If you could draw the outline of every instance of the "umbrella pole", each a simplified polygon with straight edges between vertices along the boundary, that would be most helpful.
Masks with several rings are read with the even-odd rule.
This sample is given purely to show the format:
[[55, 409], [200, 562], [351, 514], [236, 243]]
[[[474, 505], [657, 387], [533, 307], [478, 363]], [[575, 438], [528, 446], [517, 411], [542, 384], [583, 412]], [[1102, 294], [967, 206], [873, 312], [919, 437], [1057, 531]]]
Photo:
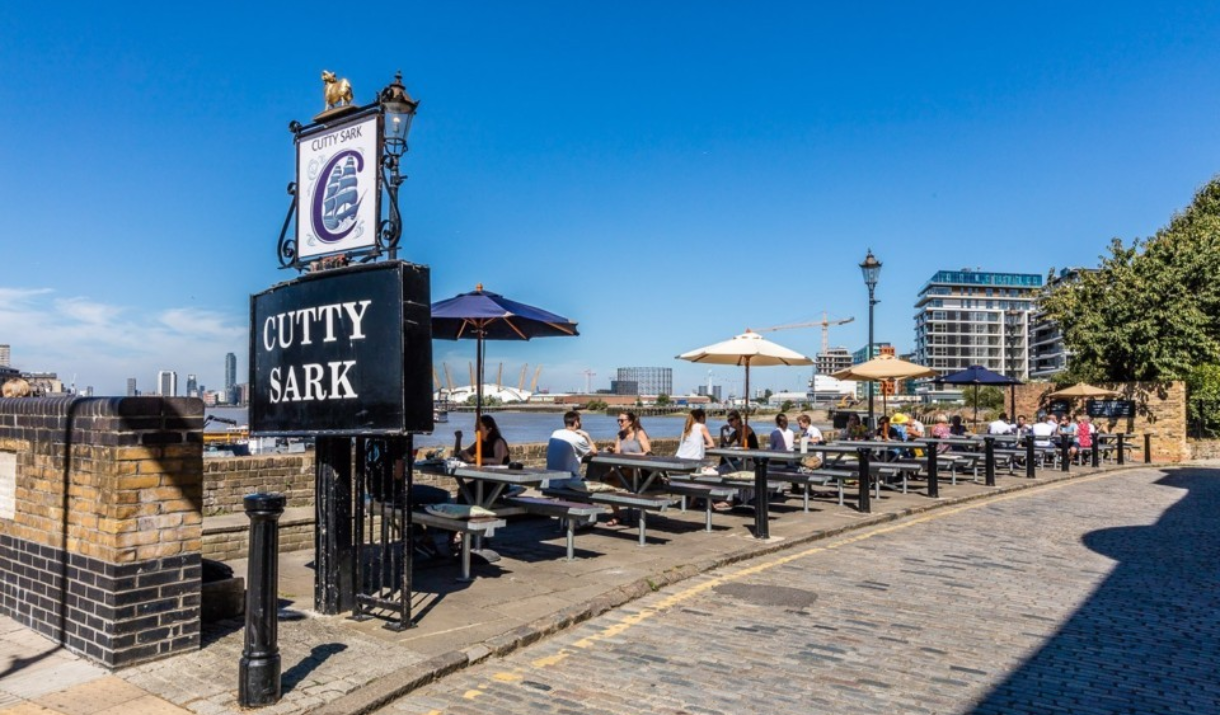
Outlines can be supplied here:
[[743, 417], [743, 427], [740, 431], [739, 438], [739, 444], [744, 449], [747, 444], [746, 436], [749, 425], [749, 405], [750, 397], [749, 386], [750, 366], [749, 362], [750, 358], [746, 356], [745, 361], [745, 407]]
[[978, 412], [978, 390], [979, 386], [977, 381], [974, 386], [974, 415], [973, 420], [975, 428], [977, 429], [978, 422], [977, 418]]
[[476, 361], [477, 365], [476, 374], [476, 397], [475, 430], [476, 443], [475, 448], [476, 466], [481, 467], [483, 463], [482, 446], [483, 448], [481, 414], [482, 414], [483, 384], [484, 343], [483, 332], [480, 327], [476, 345]]

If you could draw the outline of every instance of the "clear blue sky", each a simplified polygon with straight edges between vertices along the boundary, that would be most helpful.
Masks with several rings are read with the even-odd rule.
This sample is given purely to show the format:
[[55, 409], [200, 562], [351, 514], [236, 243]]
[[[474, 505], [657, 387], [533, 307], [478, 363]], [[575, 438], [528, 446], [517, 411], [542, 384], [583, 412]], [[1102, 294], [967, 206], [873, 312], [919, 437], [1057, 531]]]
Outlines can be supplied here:
[[[818, 319], [823, 309], [857, 321], [832, 332], [832, 343], [856, 349], [866, 341], [866, 294], [857, 266], [870, 246], [882, 263], [876, 338], [911, 348], [915, 294], [936, 269], [965, 267], [1044, 274], [1051, 266], [1094, 265], [1110, 239], [1151, 235], [1220, 169], [1220, 5], [1213, 3], [846, 4], [722, 2], [286, 4], [27, 3], [0, 6], [0, 57], [8, 89], [0, 119], [4, 216], [0, 254], [0, 338], [22, 370], [54, 370], [104, 394], [120, 394], [129, 375], [150, 391], [158, 368], [220, 386], [225, 352], [236, 352], [244, 372], [249, 296], [291, 276], [278, 268], [275, 246], [295, 165], [288, 124], [322, 110], [320, 72], [327, 68], [350, 80], [363, 104], [401, 68], [410, 92], [422, 101], [406, 161], [404, 258], [431, 266], [435, 301], [483, 285], [580, 321], [582, 337], [490, 346], [489, 363], [505, 362], [506, 383], [515, 384], [522, 363], [544, 364], [541, 387], [581, 389], [588, 368], [603, 387], [618, 366], [673, 366], [678, 393], [706, 379], [707, 369], [676, 361], [673, 356], [754, 327]], [[434, 356], [464, 382], [472, 344], [435, 342]], [[772, 368], [755, 372], [754, 385], [791, 390], [809, 371]], [[776, 341], [811, 355], [819, 349], [819, 329], [775, 333]], [[716, 382], [740, 392], [740, 371], [716, 367]]]

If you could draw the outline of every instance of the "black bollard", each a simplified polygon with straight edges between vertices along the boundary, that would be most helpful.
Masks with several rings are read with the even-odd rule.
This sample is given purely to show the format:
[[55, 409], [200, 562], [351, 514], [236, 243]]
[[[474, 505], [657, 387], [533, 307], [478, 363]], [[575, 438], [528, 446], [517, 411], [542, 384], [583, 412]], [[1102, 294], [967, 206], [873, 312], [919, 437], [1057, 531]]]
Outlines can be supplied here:
[[1029, 434], [1026, 438], [1026, 474], [1027, 478], [1036, 478], [1035, 467], [1035, 441], [1033, 435]]
[[1151, 438], [1151, 433], [1144, 433], [1144, 462], [1149, 465], [1152, 461]]
[[1117, 447], [1118, 451], [1117, 458], [1117, 463], [1122, 466], [1125, 462], [1125, 435], [1120, 432], [1117, 436]]
[[244, 508], [250, 520], [249, 552], [247, 582], [245, 643], [239, 666], [239, 702], [242, 707], [256, 707], [276, 704], [281, 698], [281, 660], [278, 648], [278, 521], [285, 508], [286, 497], [276, 494], [255, 494], [244, 497]]
[[1070, 457], [1071, 439], [1066, 435], [1061, 435], [1061, 468], [1063, 472], [1070, 472]]
[[1098, 468], [1100, 465], [1100, 448], [1098, 436], [1095, 434], [1092, 435], [1091, 458], [1091, 463], [1093, 468]]
[[870, 462], [871, 454], [871, 450], [867, 448], [860, 448], [858, 451], [858, 480], [859, 484], [858, 501], [858, 505], [860, 513], [871, 513], [870, 490], [870, 475], [871, 467]]
[[924, 448], [928, 450], [927, 457], [928, 485], [928, 496], [934, 498], [939, 498], [938, 457], [938, 443], [933, 443]]
[[995, 467], [994, 438], [987, 435], [984, 439], [985, 461], [985, 485], [991, 487], [996, 486], [995, 477]]
[[755, 459], [755, 493], [754, 497], [755, 507], [755, 538], [764, 540], [769, 538], [769, 493], [767, 479], [768, 464], [769, 460], [765, 459]]

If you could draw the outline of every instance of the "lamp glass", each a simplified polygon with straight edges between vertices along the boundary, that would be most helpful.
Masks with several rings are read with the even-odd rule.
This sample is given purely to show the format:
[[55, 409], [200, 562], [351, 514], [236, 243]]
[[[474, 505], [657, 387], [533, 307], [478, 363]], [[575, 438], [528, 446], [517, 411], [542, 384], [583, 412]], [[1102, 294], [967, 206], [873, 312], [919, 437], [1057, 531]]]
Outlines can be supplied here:
[[882, 264], [872, 255], [870, 250], [865, 260], [860, 266], [865, 283], [871, 288], [877, 284]]
[[400, 157], [406, 152], [408, 136], [414, 113], [393, 111], [388, 104], [385, 109], [384, 137], [386, 151], [396, 157]]

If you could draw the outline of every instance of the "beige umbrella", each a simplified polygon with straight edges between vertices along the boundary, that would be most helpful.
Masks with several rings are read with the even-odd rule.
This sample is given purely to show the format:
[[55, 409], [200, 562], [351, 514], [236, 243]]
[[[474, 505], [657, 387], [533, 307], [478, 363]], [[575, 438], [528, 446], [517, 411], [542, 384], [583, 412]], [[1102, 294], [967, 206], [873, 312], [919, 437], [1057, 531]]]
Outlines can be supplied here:
[[1093, 386], [1086, 383], [1079, 383], [1067, 388], [1050, 393], [1045, 397], [1052, 398], [1087, 398], [1116, 397], [1122, 394], [1118, 392]]
[[[681, 354], [676, 358], [698, 363], [738, 365], [745, 367], [745, 395], [746, 405], [744, 421], [748, 426], [749, 386], [750, 367], [755, 366], [806, 366], [814, 364], [810, 358], [768, 340], [748, 329], [744, 334], [738, 335], [728, 340]], [[745, 430], [741, 430], [743, 445]]]
[[[927, 367], [899, 359], [892, 355], [881, 355], [870, 360], [833, 373], [832, 377], [839, 380], [878, 381], [892, 379], [912, 379], [938, 376], [937, 371]], [[885, 397], [883, 393], [883, 415], [886, 410]]]

